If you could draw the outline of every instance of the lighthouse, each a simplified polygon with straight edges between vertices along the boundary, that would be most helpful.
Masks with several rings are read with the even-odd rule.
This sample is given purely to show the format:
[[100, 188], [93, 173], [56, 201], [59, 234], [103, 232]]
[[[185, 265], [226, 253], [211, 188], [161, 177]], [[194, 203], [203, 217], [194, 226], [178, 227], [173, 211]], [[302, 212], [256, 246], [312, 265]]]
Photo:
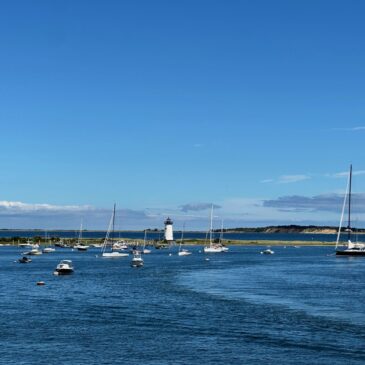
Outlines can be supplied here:
[[164, 225], [165, 223], [164, 237], [165, 241], [171, 243], [173, 240], [173, 222], [169, 217], [165, 220]]

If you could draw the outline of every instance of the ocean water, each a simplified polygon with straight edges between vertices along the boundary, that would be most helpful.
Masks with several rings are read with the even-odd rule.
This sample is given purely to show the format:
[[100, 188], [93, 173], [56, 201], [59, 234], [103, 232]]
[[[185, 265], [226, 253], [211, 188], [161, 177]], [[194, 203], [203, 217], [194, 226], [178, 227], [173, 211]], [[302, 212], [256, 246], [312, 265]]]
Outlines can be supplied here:
[[[34, 257], [31, 264], [19, 264], [14, 262], [20, 255], [21, 249], [13, 247], [0, 247], [0, 364], [144, 364], [148, 365], [177, 364], [365, 364], [365, 258], [335, 257], [330, 247], [274, 248], [275, 255], [260, 255], [261, 247], [232, 247], [228, 253], [205, 255], [200, 252], [201, 247], [192, 247], [193, 256], [178, 257], [176, 246], [170, 250], [153, 250], [151, 255], [145, 255], [145, 266], [140, 269], [130, 268], [130, 258], [111, 260], [98, 258], [96, 248], [85, 252], [58, 249], [55, 253]], [[70, 276], [53, 276], [52, 272], [60, 259], [72, 259], [76, 272]], [[35, 286], [40, 279], [46, 282], [46, 286]]]

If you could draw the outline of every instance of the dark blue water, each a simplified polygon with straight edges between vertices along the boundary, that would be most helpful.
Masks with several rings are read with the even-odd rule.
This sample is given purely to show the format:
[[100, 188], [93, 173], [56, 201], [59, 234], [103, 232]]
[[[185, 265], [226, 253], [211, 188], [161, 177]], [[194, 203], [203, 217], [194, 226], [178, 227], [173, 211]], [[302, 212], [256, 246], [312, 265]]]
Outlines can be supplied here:
[[[260, 247], [232, 247], [229, 253], [208, 256], [211, 260], [207, 262], [199, 247], [193, 247], [193, 256], [178, 257], [175, 250], [157, 250], [145, 256], [145, 267], [133, 270], [129, 265], [130, 258], [107, 260], [95, 257], [97, 249], [85, 253], [63, 248], [52, 254], [34, 257], [31, 264], [14, 264], [21, 250], [14, 247], [0, 247], [0, 364], [7, 364], [209, 364], [365, 364], [365, 258], [335, 257], [330, 247], [274, 248], [276, 255], [259, 255]], [[75, 275], [59, 277], [51, 275], [60, 259], [72, 259], [75, 266]], [[41, 287], [35, 285], [38, 280], [44, 280], [47, 286]]]
[[[334, 242], [336, 241], [336, 234], [312, 234], [278, 233], [225, 233], [223, 237], [227, 240], [272, 240], [295, 241], [311, 241]], [[45, 237], [45, 231], [28, 231], [4, 230], [0, 232], [0, 237], [23, 237], [30, 238], [36, 236]], [[48, 237], [73, 238], [78, 237], [79, 231], [48, 231], [47, 233]], [[114, 237], [118, 237], [134, 239], [143, 239], [144, 235], [144, 231], [125, 231], [121, 232], [116, 232]], [[85, 238], [104, 238], [107, 232], [103, 231], [83, 231], [82, 236]], [[207, 236], [205, 232], [185, 232], [183, 236], [187, 239], [203, 239]], [[163, 232], [148, 232], [148, 240], [161, 239], [163, 236]], [[179, 232], [175, 232], [175, 238], [179, 240], [181, 233]], [[216, 237], [219, 237], [219, 233], [215, 233]]]

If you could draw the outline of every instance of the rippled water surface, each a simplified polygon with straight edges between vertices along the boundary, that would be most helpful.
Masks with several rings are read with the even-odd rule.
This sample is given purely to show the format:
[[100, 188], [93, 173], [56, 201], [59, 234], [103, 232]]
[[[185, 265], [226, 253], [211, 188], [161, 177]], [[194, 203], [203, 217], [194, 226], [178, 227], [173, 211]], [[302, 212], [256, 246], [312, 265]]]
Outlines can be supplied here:
[[[107, 260], [95, 257], [99, 253], [95, 249], [84, 252], [73, 252], [68, 249], [59, 249], [54, 253], [33, 258], [31, 264], [19, 264], [14, 262], [19, 256], [21, 249], [10, 247], [0, 247], [0, 364], [250, 364], [365, 364], [365, 258], [340, 258], [333, 255], [332, 249], [327, 247], [275, 248], [275, 255], [260, 255], [260, 247], [232, 247], [229, 253], [206, 256], [199, 252], [200, 247], [192, 247], [193, 255], [182, 258], [176, 255], [176, 250], [153, 250], [151, 255], [145, 255], [145, 267], [136, 270], [130, 267], [130, 258]], [[60, 277], [51, 275], [60, 259], [71, 259], [75, 266], [75, 275]], [[34, 285], [40, 280], [47, 282], [43, 287]]]

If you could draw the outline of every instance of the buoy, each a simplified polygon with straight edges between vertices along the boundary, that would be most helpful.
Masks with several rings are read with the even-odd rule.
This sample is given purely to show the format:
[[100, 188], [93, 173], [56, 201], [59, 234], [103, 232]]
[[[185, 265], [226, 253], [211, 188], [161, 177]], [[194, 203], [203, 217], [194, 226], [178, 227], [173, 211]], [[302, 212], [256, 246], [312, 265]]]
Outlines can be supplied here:
[[172, 253], [169, 253], [169, 256], [172, 256]]
[[209, 258], [205, 258], [206, 261], [210, 261], [210, 259]]
[[38, 286], [44, 286], [45, 284], [45, 282], [43, 281], [39, 281], [35, 284]]

